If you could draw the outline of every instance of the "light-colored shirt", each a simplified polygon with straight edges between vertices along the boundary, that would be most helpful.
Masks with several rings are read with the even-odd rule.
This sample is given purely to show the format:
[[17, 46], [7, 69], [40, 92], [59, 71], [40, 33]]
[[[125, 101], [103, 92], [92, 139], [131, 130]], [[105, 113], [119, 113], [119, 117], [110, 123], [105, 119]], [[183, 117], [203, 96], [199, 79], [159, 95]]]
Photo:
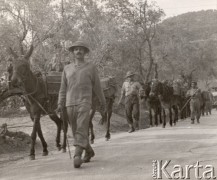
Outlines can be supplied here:
[[122, 95], [126, 97], [126, 96], [133, 95], [137, 95], [139, 94], [139, 90], [142, 88], [140, 83], [138, 82], [131, 82], [125, 81], [123, 84], [121, 92]]
[[84, 103], [92, 104], [92, 99], [93, 93], [98, 97], [99, 101], [102, 105], [106, 105], [105, 99], [98, 74], [98, 72], [94, 64], [87, 62], [86, 63], [81, 65], [82, 66], [77, 66], [73, 63], [70, 64], [65, 66], [63, 71], [62, 76], [61, 84], [59, 93], [58, 104], [65, 105], [66, 107], [70, 106], [77, 105]]
[[192, 89], [194, 88], [191, 89], [187, 91], [187, 96], [191, 96], [193, 98], [200, 98], [201, 92], [201, 90], [197, 88]]

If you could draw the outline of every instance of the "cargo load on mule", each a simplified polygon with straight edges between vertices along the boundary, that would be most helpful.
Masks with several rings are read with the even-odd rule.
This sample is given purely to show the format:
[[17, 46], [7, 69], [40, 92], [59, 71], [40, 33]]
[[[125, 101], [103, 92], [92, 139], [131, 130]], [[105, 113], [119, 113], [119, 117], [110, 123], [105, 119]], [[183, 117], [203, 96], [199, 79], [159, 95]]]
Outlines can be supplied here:
[[100, 80], [101, 84], [105, 97], [108, 98], [114, 95], [115, 93], [116, 95], [117, 90], [116, 85], [117, 87], [117, 83], [115, 77], [106, 77], [101, 79]]
[[58, 96], [60, 87], [61, 81], [62, 72], [52, 71], [51, 70], [48, 74], [43, 77], [44, 78], [45, 88], [47, 99], [47, 108], [48, 112], [53, 109], [56, 109], [57, 107]]
[[62, 72], [51, 71], [46, 75], [46, 79], [47, 93], [49, 95], [58, 95], [59, 93], [59, 92], [61, 81]]
[[[47, 93], [49, 95], [58, 95], [60, 87], [61, 81], [61, 77], [62, 73], [60, 72], [51, 71], [46, 75], [46, 79]], [[104, 92], [105, 97], [109, 98], [110, 97], [115, 94], [116, 90], [117, 92], [116, 85], [116, 81], [115, 77], [106, 77], [101, 79], [100, 78], [101, 85]]]

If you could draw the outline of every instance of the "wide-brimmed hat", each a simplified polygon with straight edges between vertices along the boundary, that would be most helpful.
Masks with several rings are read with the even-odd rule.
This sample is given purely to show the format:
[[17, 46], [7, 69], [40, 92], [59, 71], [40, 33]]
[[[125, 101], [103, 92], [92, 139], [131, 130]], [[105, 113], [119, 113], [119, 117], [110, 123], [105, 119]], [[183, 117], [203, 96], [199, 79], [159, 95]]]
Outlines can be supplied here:
[[68, 46], [68, 50], [71, 51], [73, 51], [75, 47], [81, 47], [85, 48], [85, 52], [88, 53], [90, 50], [85, 42], [79, 40], [79, 41], [74, 42], [73, 44], [69, 44]]
[[127, 78], [135, 75], [135, 73], [131, 71], [128, 71], [126, 74], [125, 78]]
[[191, 80], [191, 84], [196, 84], [197, 86], [197, 81], [193, 80], [192, 82]]

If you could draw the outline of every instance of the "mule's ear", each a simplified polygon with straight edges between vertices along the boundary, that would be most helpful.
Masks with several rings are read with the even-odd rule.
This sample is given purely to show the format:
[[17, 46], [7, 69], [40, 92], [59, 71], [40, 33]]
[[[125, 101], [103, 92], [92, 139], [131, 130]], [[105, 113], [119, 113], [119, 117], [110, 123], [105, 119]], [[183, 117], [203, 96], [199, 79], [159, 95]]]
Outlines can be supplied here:
[[13, 50], [10, 46], [8, 49], [8, 51], [16, 60], [18, 57], [18, 56]]
[[32, 43], [30, 47], [30, 48], [27, 53], [24, 57], [25, 59], [29, 59], [32, 54], [32, 53], [34, 49], [34, 47]]

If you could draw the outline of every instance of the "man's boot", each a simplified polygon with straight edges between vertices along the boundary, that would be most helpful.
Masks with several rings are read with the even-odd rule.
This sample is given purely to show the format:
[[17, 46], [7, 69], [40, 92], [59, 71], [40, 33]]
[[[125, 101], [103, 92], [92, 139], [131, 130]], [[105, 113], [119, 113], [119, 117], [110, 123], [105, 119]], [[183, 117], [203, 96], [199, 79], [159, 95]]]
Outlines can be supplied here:
[[83, 159], [84, 164], [85, 163], [90, 162], [90, 160], [93, 156], [94, 157], [95, 154], [91, 146], [89, 144], [87, 148], [85, 151], [85, 155]]
[[194, 119], [191, 119], [191, 124], [194, 124]]
[[131, 133], [135, 131], [135, 130], [132, 124], [129, 124], [130, 129], [129, 129], [128, 133]]
[[75, 150], [74, 161], [74, 167], [76, 168], [80, 168], [80, 167], [82, 163], [82, 159], [81, 158], [83, 150], [83, 148], [79, 146], [76, 146]]

